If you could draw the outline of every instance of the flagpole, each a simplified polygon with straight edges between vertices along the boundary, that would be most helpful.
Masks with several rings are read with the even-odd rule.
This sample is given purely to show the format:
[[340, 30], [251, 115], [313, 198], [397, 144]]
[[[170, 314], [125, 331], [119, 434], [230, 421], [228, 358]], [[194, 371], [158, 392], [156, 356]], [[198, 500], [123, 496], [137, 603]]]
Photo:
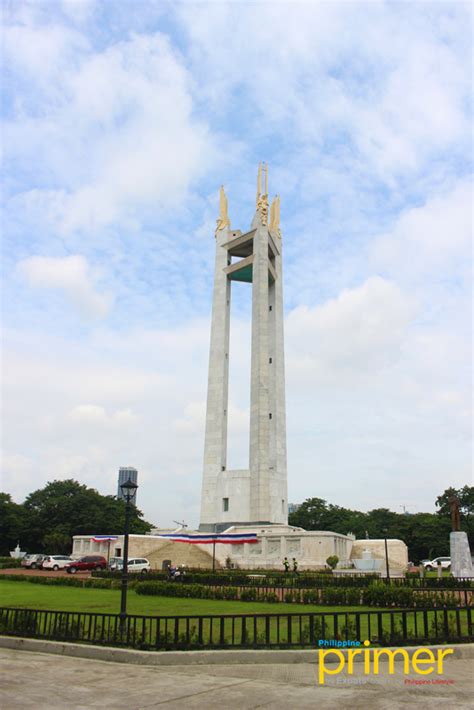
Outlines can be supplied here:
[[212, 567], [213, 573], [215, 570], [215, 553], [216, 543], [214, 539], [213, 544], [213, 556]]

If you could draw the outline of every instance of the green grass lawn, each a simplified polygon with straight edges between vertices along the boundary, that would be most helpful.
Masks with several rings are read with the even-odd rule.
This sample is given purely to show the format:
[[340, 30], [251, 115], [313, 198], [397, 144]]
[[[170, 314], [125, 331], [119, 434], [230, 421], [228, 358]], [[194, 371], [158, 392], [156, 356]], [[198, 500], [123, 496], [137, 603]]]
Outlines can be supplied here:
[[[0, 606], [67, 611], [100, 612], [118, 613], [120, 605], [120, 590], [110, 590], [42, 585], [25, 582], [0, 581]], [[348, 610], [360, 611], [368, 607], [336, 607], [296, 604], [230, 601], [224, 600], [210, 600], [164, 597], [139, 596], [130, 588], [127, 599], [127, 609], [130, 614], [151, 615], [188, 615], [213, 614], [280, 613], [318, 611], [336, 611], [340, 612]]]
[[[270, 641], [275, 644], [285, 644], [292, 638], [294, 643], [308, 644], [309, 617], [289, 617], [293, 613], [326, 612], [325, 620], [315, 619], [314, 638], [339, 638], [347, 633], [349, 638], [355, 638], [356, 622], [360, 624], [360, 637], [372, 639], [380, 633], [384, 635], [395, 633], [401, 640], [402, 622], [402, 612], [394, 609], [394, 615], [381, 615], [382, 608], [330, 606], [277, 603], [267, 603], [143, 596], [130, 589], [128, 599], [128, 613], [153, 617], [268, 613], [286, 615], [282, 617], [271, 617]], [[84, 588], [53, 586], [0, 580], [0, 607], [9, 607], [76, 612], [93, 612], [118, 614], [120, 602], [120, 591]], [[131, 617], [133, 645], [147, 639], [153, 646], [158, 634], [167, 641], [190, 633], [196, 639], [198, 628], [197, 619], [159, 622], [153, 619], [143, 620]], [[215, 643], [222, 632], [227, 640], [235, 636], [237, 644], [243, 632], [241, 621], [208, 619], [200, 626], [204, 643]], [[411, 611], [406, 618], [408, 638], [424, 638], [423, 627], [425, 614], [429, 628], [430, 638], [440, 638], [433, 626], [435, 622], [442, 631], [444, 611], [435, 612]], [[263, 618], [246, 621], [246, 642], [264, 638], [268, 622]], [[116, 617], [98, 618], [98, 633], [106, 629], [106, 638], [110, 640], [116, 632]], [[456, 637], [456, 619], [454, 611], [448, 611], [449, 637]], [[460, 634], [465, 638], [467, 634], [467, 616], [464, 610], [460, 619]], [[370, 612], [358, 618], [350, 612]], [[46, 626], [49, 622], [43, 615], [41, 624]], [[85, 626], [90, 625], [90, 621], [77, 621]], [[337, 619], [331, 612], [340, 614]]]

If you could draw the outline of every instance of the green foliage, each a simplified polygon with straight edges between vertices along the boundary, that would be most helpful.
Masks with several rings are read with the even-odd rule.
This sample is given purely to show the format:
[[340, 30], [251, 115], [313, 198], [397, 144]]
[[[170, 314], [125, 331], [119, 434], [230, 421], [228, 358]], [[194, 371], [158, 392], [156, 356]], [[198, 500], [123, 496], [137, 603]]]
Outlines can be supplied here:
[[320, 600], [320, 595], [319, 590], [315, 589], [313, 590], [305, 590], [302, 596], [302, 600], [304, 604], [319, 604]]
[[335, 569], [339, 561], [339, 557], [336, 555], [330, 555], [326, 560], [326, 562], [331, 569]]
[[294, 591], [289, 591], [284, 594], [284, 602], [292, 604], [293, 603], [300, 603], [301, 601], [301, 595], [300, 590], [292, 590]]
[[[326, 606], [358, 606], [395, 607], [399, 608], [445, 606], [453, 607], [457, 606], [457, 600], [454, 594], [425, 592], [424, 594], [416, 593], [412, 588], [392, 586], [382, 582], [373, 583], [366, 589], [350, 588], [326, 587], [320, 590], [289, 590], [284, 593], [283, 600], [285, 604], [320, 604]], [[275, 603], [279, 601], [277, 594], [273, 592], [262, 592], [260, 595], [257, 587], [246, 588], [224, 587], [219, 588], [196, 584], [188, 584], [145, 581], [136, 583], [135, 590], [138, 595], [218, 599], [238, 599], [244, 601], [270, 602]]]
[[269, 592], [264, 595], [264, 598], [266, 602], [275, 603], [279, 602], [279, 600], [278, 595], [274, 592]]
[[[175, 582], [165, 582], [145, 581], [136, 583], [135, 590], [138, 595], [156, 596], [177, 597], [205, 599], [238, 599], [238, 589], [230, 587], [224, 588], [214, 588], [203, 585], [193, 584], [183, 584]], [[252, 593], [256, 590], [250, 590]]]
[[322, 591], [321, 600], [321, 604], [334, 605], [341, 605], [345, 604], [346, 593], [346, 589], [334, 587], [327, 587]]
[[50, 554], [66, 554], [70, 553], [72, 546], [72, 538], [68, 535], [59, 531], [54, 531], [46, 534], [43, 538], [43, 545], [46, 551], [46, 548]]
[[251, 588], [243, 589], [240, 594], [240, 599], [243, 601], [250, 601], [257, 600], [258, 598], [258, 593], [257, 589], [255, 587]]
[[[120, 533], [124, 529], [125, 515], [125, 503], [112, 496], [103, 496], [93, 489], [70, 479], [69, 480], [48, 482], [46, 486], [31, 493], [21, 505], [14, 503], [8, 494], [0, 493], [0, 553], [6, 554], [20, 541], [22, 548], [32, 552], [45, 552], [51, 554], [70, 553], [73, 535]], [[142, 517], [142, 513], [133, 507], [130, 524], [130, 533], [144, 534], [152, 528]]]
[[383, 582], [377, 582], [371, 584], [368, 588], [363, 591], [362, 599], [362, 603], [370, 606], [391, 607], [389, 606], [402, 607], [413, 607], [415, 599], [413, 589], [406, 587], [399, 587], [387, 584]]
[[[40, 575], [36, 576], [26, 575], [7, 575], [1, 575], [0, 584], [2, 580], [18, 582], [23, 582], [48, 586], [86, 587], [101, 589], [110, 589], [118, 587], [120, 583], [115, 580], [105, 579], [83, 578], [72, 576], [51, 577]], [[129, 582], [129, 586], [133, 586], [133, 582]]]
[[[331, 570], [306, 573], [297, 574], [285, 573], [277, 571], [267, 571], [260, 577], [249, 577], [249, 573], [254, 575], [255, 570], [241, 571], [237, 572], [224, 570], [213, 572], [204, 570], [187, 571], [184, 583], [193, 583], [217, 586], [243, 586], [266, 587], [295, 587], [301, 589], [310, 587], [337, 586], [349, 587], [354, 586], [368, 586], [374, 579], [378, 579], [378, 575], [352, 575], [333, 577]], [[154, 570], [147, 573], [147, 580], [168, 581], [168, 573]], [[92, 576], [99, 578], [120, 578], [120, 572], [104, 571], [93, 571]]]
[[450, 516], [449, 497], [454, 496], [459, 499], [461, 516], [467, 517], [474, 515], [474, 486], [467, 486], [467, 485], [462, 488], [458, 489], [451, 487], [445, 490], [443, 494], [436, 499], [436, 505], [439, 509], [436, 514], [443, 516]]
[[10, 495], [6, 493], [0, 492], [0, 555], [8, 556], [10, 551], [16, 547], [18, 541], [23, 539], [23, 534], [26, 528], [26, 513], [23, 507], [13, 502]]
[[12, 569], [21, 567], [21, 560], [10, 557], [1, 557], [0, 560], [0, 569]]
[[396, 513], [385, 508], [375, 509], [366, 513], [330, 504], [319, 498], [308, 498], [296, 511], [289, 516], [289, 524], [302, 527], [308, 530], [329, 530], [344, 534], [351, 532], [361, 540], [367, 536], [373, 539], [381, 539], [385, 536], [403, 540], [408, 546], [409, 558], [415, 562], [428, 558], [449, 554], [449, 535], [451, 528], [448, 500], [449, 496], [454, 493], [459, 497], [461, 505], [461, 528], [467, 532], [472, 549], [474, 542], [474, 487], [465, 486], [458, 490], [450, 488], [437, 498], [436, 504], [439, 509], [437, 513], [418, 513], [414, 514]]

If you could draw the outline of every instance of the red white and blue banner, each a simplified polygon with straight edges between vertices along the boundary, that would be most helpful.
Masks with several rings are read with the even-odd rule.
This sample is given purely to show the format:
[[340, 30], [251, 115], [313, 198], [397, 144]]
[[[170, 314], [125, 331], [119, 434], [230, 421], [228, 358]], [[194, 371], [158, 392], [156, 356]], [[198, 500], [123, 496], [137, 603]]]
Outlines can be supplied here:
[[97, 535], [91, 538], [93, 542], [98, 542], [96, 543], [105, 542], [116, 541], [118, 538], [118, 536], [108, 535]]
[[167, 539], [171, 541], [192, 544], [211, 544], [215, 543], [222, 544], [234, 544], [255, 543], [259, 542], [255, 533], [229, 534], [221, 534], [215, 533], [199, 534], [173, 533], [158, 535], [157, 537]]

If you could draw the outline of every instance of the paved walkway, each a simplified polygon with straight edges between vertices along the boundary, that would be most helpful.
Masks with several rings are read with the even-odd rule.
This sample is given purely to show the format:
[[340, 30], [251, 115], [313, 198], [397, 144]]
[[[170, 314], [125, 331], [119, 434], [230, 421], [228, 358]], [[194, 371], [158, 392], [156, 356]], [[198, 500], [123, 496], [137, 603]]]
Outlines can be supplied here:
[[354, 676], [339, 675], [328, 679], [325, 687], [317, 686], [317, 664], [267, 665], [210, 665], [150, 667], [66, 657], [48, 654], [0, 649], [0, 707], [4, 710], [15, 710], [19, 708], [82, 710], [101, 708], [140, 710], [151, 708], [246, 710], [261, 708], [283, 710], [351, 708], [404, 709], [408, 706], [454, 708], [471, 708], [473, 688], [472, 675], [473, 661], [466, 659], [447, 660], [443, 679], [453, 681], [451, 685], [407, 685], [405, 680], [416, 676], [403, 676], [398, 665], [395, 676], [382, 671], [379, 677], [367, 679], [363, 674], [363, 663], [354, 664]]

